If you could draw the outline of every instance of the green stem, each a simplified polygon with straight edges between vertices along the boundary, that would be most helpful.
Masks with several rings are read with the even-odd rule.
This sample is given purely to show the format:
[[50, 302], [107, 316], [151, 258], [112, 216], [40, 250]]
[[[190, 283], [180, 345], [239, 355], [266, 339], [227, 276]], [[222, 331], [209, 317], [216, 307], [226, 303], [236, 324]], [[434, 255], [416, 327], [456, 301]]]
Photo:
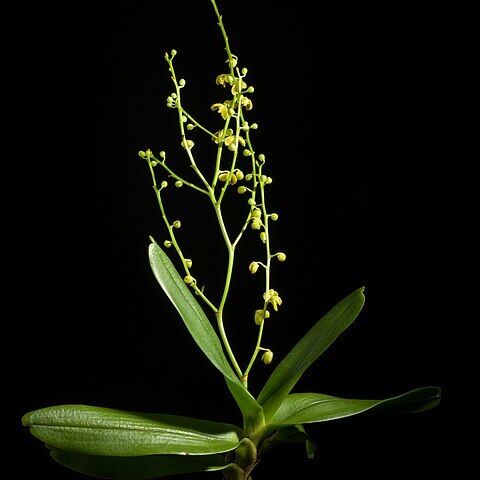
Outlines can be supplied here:
[[229, 238], [227, 230], [223, 218], [219, 202], [216, 202], [212, 194], [211, 199], [214, 206], [218, 221], [228, 252], [228, 258], [227, 269], [224, 288], [218, 310], [217, 315], [217, 322], [221, 337], [230, 359], [239, 378], [242, 379], [242, 372], [237, 361], [229, 343], [225, 330], [223, 322], [223, 312], [230, 286], [233, 270], [235, 250]]

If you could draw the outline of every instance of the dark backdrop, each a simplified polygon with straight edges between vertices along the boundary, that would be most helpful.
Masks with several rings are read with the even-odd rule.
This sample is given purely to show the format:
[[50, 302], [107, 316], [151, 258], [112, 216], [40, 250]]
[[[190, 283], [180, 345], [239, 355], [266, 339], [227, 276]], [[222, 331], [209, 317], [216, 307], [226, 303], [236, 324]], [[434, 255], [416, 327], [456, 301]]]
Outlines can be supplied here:
[[[279, 361], [316, 320], [345, 295], [364, 285], [367, 302], [357, 321], [309, 370], [296, 389], [356, 398], [382, 398], [424, 385], [440, 385], [445, 393], [441, 405], [432, 411], [408, 416], [360, 416], [310, 427], [309, 432], [319, 440], [318, 458], [307, 461], [300, 446], [270, 454], [258, 469], [258, 478], [271, 478], [272, 469], [297, 478], [344, 477], [355, 474], [377, 478], [441, 472], [444, 467], [449, 398], [448, 366], [440, 304], [445, 266], [450, 258], [442, 230], [442, 210], [432, 162], [439, 147], [438, 57], [442, 42], [425, 12], [389, 8], [327, 9], [314, 2], [219, 2], [232, 48], [249, 71], [247, 82], [255, 86], [254, 107], [248, 118], [261, 126], [253, 138], [258, 150], [266, 153], [268, 174], [274, 179], [266, 199], [281, 218], [272, 226], [273, 247], [288, 254], [285, 264], [274, 264], [274, 286], [285, 302], [266, 329], [265, 342]], [[151, 273], [147, 259], [148, 235], [163, 241], [165, 235], [146, 164], [136, 155], [139, 149], [165, 150], [180, 162], [176, 114], [165, 107], [165, 99], [172, 89], [163, 55], [174, 47], [178, 52], [177, 73], [188, 81], [183, 99], [198, 118], [212, 124], [218, 119], [208, 106], [222, 99], [223, 91], [214, 84], [215, 76], [225, 70], [222, 39], [209, 1], [190, 2], [118, 2], [110, 7], [81, 2], [55, 7], [34, 6], [11, 20], [20, 25], [11, 41], [20, 46], [13, 71], [15, 112], [12, 118], [16, 136], [14, 152], [16, 216], [14, 293], [16, 306], [8, 342], [15, 346], [6, 370], [14, 404], [10, 421], [15, 431], [14, 456], [7, 458], [22, 479], [36, 475], [73, 480], [80, 477], [52, 462], [43, 446], [20, 426], [20, 415], [39, 407], [67, 403], [82, 403], [145, 411], [187, 415], [235, 423], [240, 418], [220, 376], [197, 349]], [[183, 222], [199, 277], [215, 290], [225, 257], [217, 238], [208, 229], [211, 214], [183, 191], [172, 190], [168, 200]], [[252, 348], [254, 327], [250, 318], [253, 279], [246, 270], [250, 257], [246, 256], [235, 285], [236, 299], [228, 329], [238, 350]], [[252, 373], [251, 387], [255, 394], [276, 363], [268, 367], [258, 363]]]

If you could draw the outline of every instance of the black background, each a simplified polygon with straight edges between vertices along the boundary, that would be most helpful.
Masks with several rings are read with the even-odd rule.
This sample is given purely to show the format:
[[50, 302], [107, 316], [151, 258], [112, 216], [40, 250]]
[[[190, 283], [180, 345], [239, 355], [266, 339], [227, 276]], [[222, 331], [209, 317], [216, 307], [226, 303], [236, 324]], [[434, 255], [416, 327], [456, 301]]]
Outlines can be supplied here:
[[[247, 82], [255, 87], [249, 121], [261, 125], [253, 138], [258, 152], [266, 153], [268, 174], [274, 179], [266, 200], [280, 218], [272, 227], [273, 248], [287, 253], [287, 262], [274, 265], [273, 282], [285, 303], [266, 328], [264, 345], [274, 350], [275, 362], [268, 367], [258, 363], [252, 371], [251, 388], [255, 395], [278, 361], [323, 313], [351, 291], [365, 285], [366, 305], [356, 322], [307, 372], [295, 389], [355, 398], [384, 398], [424, 385], [440, 385], [444, 396], [436, 410], [408, 416], [365, 415], [309, 427], [320, 444], [316, 460], [307, 460], [300, 445], [278, 451], [265, 458], [254, 477], [271, 478], [273, 471], [310, 479], [357, 474], [377, 478], [441, 472], [446, 463], [449, 392], [444, 314], [444, 273], [451, 260], [443, 234], [444, 212], [435, 177], [435, 158], [442, 151], [441, 119], [445, 105], [440, 101], [442, 70], [438, 59], [448, 50], [445, 31], [440, 36], [428, 12], [375, 8], [329, 10], [312, 2], [218, 2], [234, 53], [249, 70]], [[9, 324], [14, 350], [7, 369], [15, 443], [13, 456], [8, 458], [20, 479], [37, 475], [66, 479], [84, 478], [52, 462], [43, 446], [20, 425], [20, 417], [30, 410], [54, 404], [78, 403], [193, 416], [237, 424], [241, 419], [221, 377], [198, 350], [150, 271], [147, 254], [149, 234], [160, 240], [166, 238], [146, 163], [137, 156], [138, 149], [166, 150], [172, 161], [182, 161], [175, 113], [164, 106], [172, 89], [163, 53], [177, 49], [177, 75], [186, 79], [185, 106], [208, 125], [220, 124], [209, 106], [225, 97], [213, 80], [225, 70], [222, 40], [210, 1], [194, 2], [119, 2], [110, 7], [85, 2], [56, 7], [31, 7], [11, 20], [19, 25], [10, 96], [15, 105], [10, 124], [14, 131], [15, 227], [12, 231], [14, 271], [10, 280], [17, 308]], [[218, 289], [226, 254], [210, 229], [211, 213], [186, 191], [170, 188], [168, 202], [185, 226], [182, 232], [203, 283]], [[243, 364], [254, 343], [255, 327], [247, 313], [258, 307], [254, 278], [245, 270], [252, 256], [243, 256], [226, 327]], [[247, 231], [245, 243], [256, 248], [255, 235]]]

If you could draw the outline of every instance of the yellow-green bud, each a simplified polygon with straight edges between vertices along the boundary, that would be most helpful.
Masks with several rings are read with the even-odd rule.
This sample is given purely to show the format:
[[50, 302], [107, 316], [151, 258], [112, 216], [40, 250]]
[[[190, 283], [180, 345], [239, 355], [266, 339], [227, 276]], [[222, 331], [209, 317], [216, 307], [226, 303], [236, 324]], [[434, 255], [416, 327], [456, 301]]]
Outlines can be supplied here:
[[251, 206], [255, 205], [255, 201], [254, 199], [250, 197], [251, 198], [249, 198], [247, 203]]
[[165, 180], [161, 182], [161, 188], [166, 188], [168, 185], [167, 180], [166, 182]]
[[195, 127], [196, 126], [190, 123], [188, 124], [187, 125], [187, 130], [191, 131], [191, 129], [192, 131]]
[[251, 262], [249, 266], [249, 270], [252, 274], [256, 273], [259, 267], [259, 266], [258, 262], [254, 261], [252, 262]]
[[263, 243], [265, 243], [267, 239], [267, 236], [265, 231], [262, 231], [260, 234], [260, 238]]
[[183, 182], [181, 180], [177, 180], [175, 183], [175, 185], [178, 189], [179, 188], [183, 186]]
[[181, 120], [183, 123], [186, 123], [188, 120], [186, 116], [182, 115]]
[[286, 259], [286, 254], [282, 252], [279, 252], [277, 255], [278, 260], [281, 262], [285, 261]]
[[253, 177], [253, 175], [252, 174], [248, 174], [245, 176], [245, 180], [250, 181]]
[[191, 140], [184, 140], [181, 142], [181, 146], [184, 148], [188, 148], [189, 149], [193, 148], [194, 144], [195, 143]]
[[237, 191], [239, 194], [243, 194], [247, 191], [246, 187], [243, 186], [239, 186], [237, 190]]
[[193, 284], [195, 280], [194, 279], [192, 276], [188, 275], [184, 277], [184, 280], [185, 284], [189, 285]]
[[267, 310], [259, 309], [255, 311], [255, 322], [257, 325], [261, 325], [265, 318], [269, 318], [270, 316], [270, 312]]
[[252, 218], [261, 218], [261, 210], [258, 208], [254, 208], [252, 212], [251, 213]]
[[225, 182], [228, 180], [229, 174], [230, 173], [222, 172], [224, 173], [220, 173], [218, 177], [219, 180]]
[[246, 156], [247, 157], [252, 155], [252, 152], [250, 150], [246, 149], [244, 149], [243, 152], [243, 156]]
[[145, 151], [139, 151], [138, 154], [141, 158], [146, 158], [146, 154]]
[[272, 213], [270, 216], [271, 220], [273, 221], [277, 221], [278, 219], [278, 214], [276, 213]]
[[174, 57], [177, 53], [178, 52], [174, 49], [172, 49], [171, 52], [171, 56]]
[[266, 179], [265, 183], [267, 184], [271, 184], [273, 181], [273, 179], [272, 178], [268, 176]]
[[262, 183], [266, 183], [267, 180], [267, 176], [266, 175], [262, 175], [261, 174], [260, 179]]
[[252, 86], [248, 87], [247, 92], [248, 93], [252, 93], [254, 92], [254, 88], [255, 87]]
[[268, 350], [263, 353], [262, 358], [263, 363], [267, 365], [271, 363], [273, 358], [273, 352], [270, 350]]
[[249, 127], [254, 130], [258, 129], [258, 124], [256, 123], [254, 123]]
[[177, 229], [181, 227], [181, 223], [180, 220], [175, 220], [172, 225], [174, 227], [172, 228], [177, 228]]
[[264, 154], [260, 154], [258, 157], [258, 159], [260, 162], [264, 162], [265, 160], [265, 156]]
[[235, 172], [235, 176], [238, 181], [240, 181], [244, 179], [244, 173], [240, 170], [237, 169]]
[[186, 268], [191, 268], [192, 266], [192, 260], [190, 259], [186, 259], [184, 260]]
[[159, 155], [162, 159], [165, 159], [166, 157], [166, 153], [165, 151], [161, 151], [160, 150]]
[[261, 228], [262, 224], [260, 218], [254, 218], [252, 219], [251, 228], [255, 230], [259, 230]]
[[180, 79], [178, 83], [180, 87], [184, 87], [186, 83], [185, 79], [181, 78], [183, 79]]
[[170, 240], [166, 240], [164, 241], [164, 245], [166, 248], [170, 248], [172, 246], [172, 242]]

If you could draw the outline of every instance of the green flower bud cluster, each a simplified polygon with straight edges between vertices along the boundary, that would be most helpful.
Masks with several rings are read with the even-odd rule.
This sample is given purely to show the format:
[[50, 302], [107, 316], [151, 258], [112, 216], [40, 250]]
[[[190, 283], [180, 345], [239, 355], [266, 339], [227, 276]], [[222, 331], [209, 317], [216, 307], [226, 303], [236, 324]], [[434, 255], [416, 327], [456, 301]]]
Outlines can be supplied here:
[[174, 92], [168, 96], [166, 100], [168, 109], [169, 108], [176, 108], [177, 106], [177, 94]]

